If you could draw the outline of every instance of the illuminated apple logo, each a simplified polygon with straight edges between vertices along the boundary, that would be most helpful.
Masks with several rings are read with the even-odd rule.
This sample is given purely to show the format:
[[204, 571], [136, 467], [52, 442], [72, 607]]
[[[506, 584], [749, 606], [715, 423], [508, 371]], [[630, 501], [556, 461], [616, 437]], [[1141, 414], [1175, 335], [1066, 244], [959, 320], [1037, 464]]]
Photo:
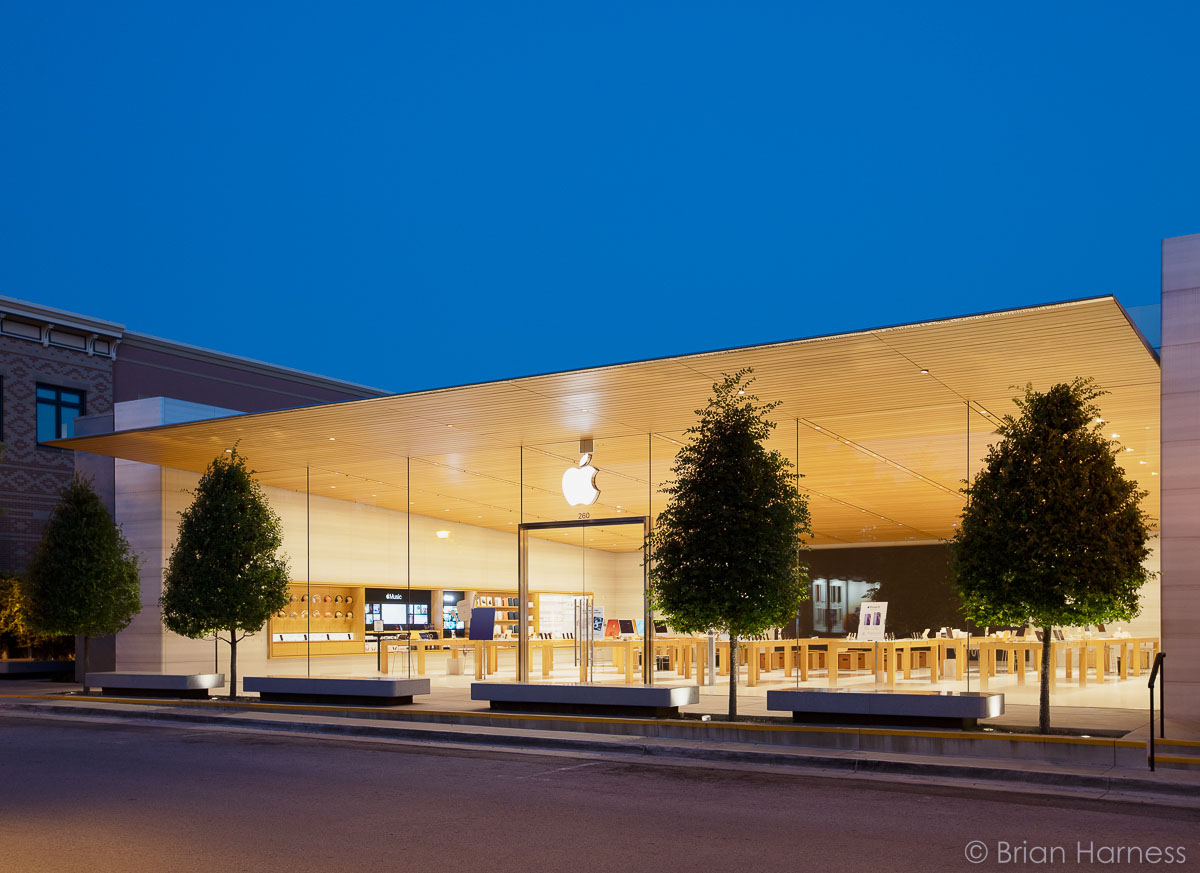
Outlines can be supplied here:
[[584, 453], [576, 466], [565, 471], [562, 478], [562, 491], [569, 505], [573, 506], [594, 505], [601, 492], [595, 487], [595, 478], [598, 472], [596, 468], [588, 464], [592, 455]]

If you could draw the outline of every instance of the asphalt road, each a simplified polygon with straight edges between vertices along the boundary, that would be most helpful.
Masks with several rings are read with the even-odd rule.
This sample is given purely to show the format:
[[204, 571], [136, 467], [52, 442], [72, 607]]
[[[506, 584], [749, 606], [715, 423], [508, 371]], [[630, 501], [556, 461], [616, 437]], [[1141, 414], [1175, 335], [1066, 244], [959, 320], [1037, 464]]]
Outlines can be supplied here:
[[[679, 871], [899, 871], [1076, 869], [1085, 870], [1200, 870], [1200, 815], [1194, 812], [1092, 801], [1050, 800], [972, 790], [579, 759], [498, 751], [464, 751], [229, 730], [118, 723], [102, 724], [0, 716], [0, 872], [5, 873], [139, 873], [143, 871], [272, 871], [338, 873], [349, 871]], [[1129, 848], [1170, 850], [1155, 863], [1130, 861]], [[980, 841], [988, 857], [976, 865], [965, 859], [971, 841]]]

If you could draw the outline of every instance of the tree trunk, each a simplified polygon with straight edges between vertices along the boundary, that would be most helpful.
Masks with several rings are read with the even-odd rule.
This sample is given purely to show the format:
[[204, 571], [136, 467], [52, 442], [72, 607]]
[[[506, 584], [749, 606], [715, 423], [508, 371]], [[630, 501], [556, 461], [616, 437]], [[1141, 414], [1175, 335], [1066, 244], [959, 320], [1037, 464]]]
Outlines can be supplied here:
[[84, 646], [84, 653], [83, 664], [84, 668], [83, 687], [83, 694], [90, 694], [90, 689], [87, 680], [87, 675], [90, 670], [89, 649], [90, 638], [87, 634], [83, 636]]
[[739, 656], [737, 635], [731, 632], [729, 643], [729, 692], [728, 721], [737, 721], [737, 681], [739, 669]]
[[229, 699], [232, 700], [236, 699], [237, 693], [237, 640], [235, 632], [231, 631], [230, 642], [231, 649], [230, 664], [230, 682]]
[[1043, 734], [1050, 734], [1050, 670], [1054, 668], [1052, 662], [1052, 635], [1051, 628], [1047, 626], [1042, 628], [1042, 643], [1039, 698], [1039, 732]]

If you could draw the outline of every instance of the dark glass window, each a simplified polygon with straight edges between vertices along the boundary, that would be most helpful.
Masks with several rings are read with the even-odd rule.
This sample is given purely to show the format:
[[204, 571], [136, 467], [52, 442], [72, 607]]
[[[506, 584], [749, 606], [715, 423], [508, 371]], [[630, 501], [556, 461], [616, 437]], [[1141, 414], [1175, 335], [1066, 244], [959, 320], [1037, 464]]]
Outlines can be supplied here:
[[37, 437], [40, 442], [74, 436], [74, 419], [85, 413], [86, 392], [42, 384], [36, 386], [37, 408]]

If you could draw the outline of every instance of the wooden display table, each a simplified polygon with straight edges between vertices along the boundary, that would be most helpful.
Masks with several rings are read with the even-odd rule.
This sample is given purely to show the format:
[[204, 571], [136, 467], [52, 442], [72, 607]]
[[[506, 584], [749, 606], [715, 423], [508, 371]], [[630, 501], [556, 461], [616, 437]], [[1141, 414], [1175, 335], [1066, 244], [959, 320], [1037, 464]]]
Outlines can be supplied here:
[[[1151, 664], [1159, 651], [1160, 639], [1152, 637], [1099, 637], [1088, 639], [1052, 640], [1052, 663], [1055, 667], [1048, 678], [1051, 689], [1056, 685], [1058, 654], [1063, 653], [1065, 678], [1070, 681], [1075, 675], [1074, 663], [1078, 662], [1078, 686], [1086, 687], [1088, 682], [1089, 661], [1093, 661], [1094, 682], [1105, 683], [1112, 649], [1118, 652], [1119, 667], [1117, 671], [1120, 679], [1126, 679], [1131, 671], [1135, 677], [1141, 674], [1141, 653], [1146, 646]], [[1007, 674], [1015, 676], [1018, 685], [1024, 685], [1026, 672], [1032, 670], [1036, 682], [1040, 670], [1042, 642], [1038, 640], [983, 637], [971, 640], [971, 648], [978, 648], [980, 657], [979, 678], [981, 689], [986, 689], [990, 678], [998, 674], [998, 653], [1006, 653]]]

